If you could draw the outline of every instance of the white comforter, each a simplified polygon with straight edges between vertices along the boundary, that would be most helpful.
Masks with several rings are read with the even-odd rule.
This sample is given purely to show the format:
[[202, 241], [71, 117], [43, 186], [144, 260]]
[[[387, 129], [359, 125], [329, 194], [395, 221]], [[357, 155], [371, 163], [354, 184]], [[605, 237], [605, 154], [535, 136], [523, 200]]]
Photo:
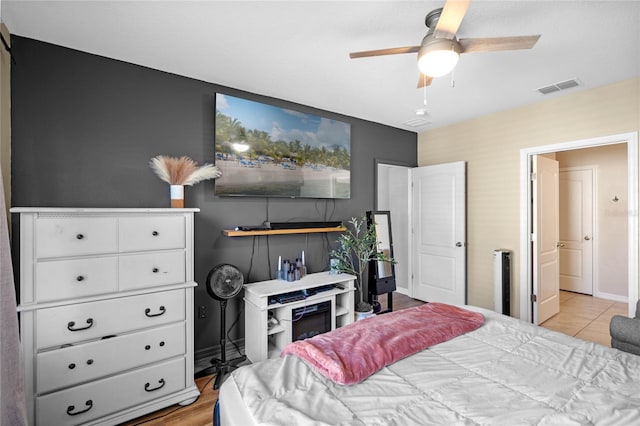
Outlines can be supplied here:
[[483, 312], [487, 322], [479, 329], [428, 349], [390, 365], [357, 385], [347, 386], [337, 385], [320, 375], [298, 358], [291, 356], [281, 359], [273, 359], [237, 369], [222, 386], [220, 397], [223, 425], [408, 425], [640, 425], [640, 357], [566, 336], [479, 308], [466, 308]]

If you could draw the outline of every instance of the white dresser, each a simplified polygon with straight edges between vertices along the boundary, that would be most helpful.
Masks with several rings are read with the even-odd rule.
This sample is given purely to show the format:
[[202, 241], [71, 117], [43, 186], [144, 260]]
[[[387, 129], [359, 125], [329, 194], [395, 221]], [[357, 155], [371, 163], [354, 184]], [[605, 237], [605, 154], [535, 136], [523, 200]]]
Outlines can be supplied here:
[[20, 273], [19, 315], [29, 421], [32, 425], [116, 424], [176, 403], [189, 404], [200, 395], [194, 382], [193, 325], [194, 288], [193, 267], [193, 220], [196, 209], [13, 208], [10, 212], [19, 214], [20, 236]]

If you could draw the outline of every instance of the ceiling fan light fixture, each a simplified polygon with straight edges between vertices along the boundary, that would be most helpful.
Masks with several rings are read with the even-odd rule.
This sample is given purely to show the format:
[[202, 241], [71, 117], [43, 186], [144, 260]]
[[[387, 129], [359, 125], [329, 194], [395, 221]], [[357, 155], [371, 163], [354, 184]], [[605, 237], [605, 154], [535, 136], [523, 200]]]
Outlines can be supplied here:
[[459, 58], [460, 51], [460, 47], [457, 41], [448, 39], [438, 38], [428, 36], [424, 39], [418, 54], [418, 67], [422, 74], [432, 77], [440, 77], [450, 72], [455, 66]]

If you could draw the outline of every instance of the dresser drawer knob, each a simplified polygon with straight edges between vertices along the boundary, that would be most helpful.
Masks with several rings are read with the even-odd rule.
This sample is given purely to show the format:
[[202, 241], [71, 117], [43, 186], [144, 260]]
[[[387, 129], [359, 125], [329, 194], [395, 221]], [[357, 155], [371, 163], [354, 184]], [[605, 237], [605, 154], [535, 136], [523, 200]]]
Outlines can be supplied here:
[[88, 359], [86, 362], [87, 365], [92, 365], [94, 362], [94, 360], [92, 359]]
[[76, 235], [76, 237], [78, 240], [82, 240], [84, 237], [84, 235], [80, 233]]
[[165, 344], [164, 340], [163, 342], [162, 340], [159, 344], [160, 347], [163, 347]]
[[157, 231], [153, 231], [152, 234], [154, 236], [158, 236], [159, 234], [159, 232]]
[[149, 382], [146, 383], [144, 387], [145, 391], [150, 392], [152, 392], [161, 389], [163, 386], [164, 388], [165, 383], [164, 379], [161, 379], [158, 382], [159, 384], [160, 385], [154, 388], [149, 387], [151, 386]]
[[79, 282], [83, 281], [85, 279], [84, 276], [80, 275], [76, 277], [76, 280]]
[[69, 370], [70, 369], [74, 369], [76, 366], [76, 364], [74, 363], [72, 363], [68, 365]]
[[157, 268], [153, 268], [152, 271], [154, 273], [158, 273], [159, 271], [159, 269]]
[[160, 306], [159, 308], [159, 312], [154, 314], [150, 313], [151, 311], [151, 309], [150, 308], [146, 308], [145, 311], [145, 315], [148, 317], [155, 317], [163, 315], [166, 311], [165, 307], [164, 306]]
[[75, 406], [73, 405], [68, 406], [66, 413], [71, 416], [79, 415], [88, 411], [93, 407], [93, 403], [92, 400], [87, 400], [85, 404], [87, 407], [86, 409], [79, 411], [75, 411]]
[[76, 324], [75, 321], [70, 321], [67, 326], [68, 331], [80, 331], [85, 330], [91, 328], [93, 324], [93, 318], [89, 318], [85, 321], [88, 325], [85, 327], [80, 327], [74, 328]]
[[151, 348], [151, 346], [150, 345], [146, 345], [145, 348], [145, 350], [150, 350]]

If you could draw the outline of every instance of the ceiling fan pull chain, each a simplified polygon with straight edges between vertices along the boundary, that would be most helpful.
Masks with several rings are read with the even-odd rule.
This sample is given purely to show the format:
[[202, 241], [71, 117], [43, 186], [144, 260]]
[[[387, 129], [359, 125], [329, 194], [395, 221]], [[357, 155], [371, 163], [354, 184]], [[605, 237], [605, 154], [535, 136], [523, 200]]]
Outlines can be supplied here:
[[[427, 86], [425, 85], [427, 84], [423, 85], [423, 103], [426, 108], [427, 103], [426, 92]], [[423, 74], [424, 77], [423, 77], [426, 82], [426, 76]]]
[[455, 88], [455, 83], [454, 70], [452, 70], [451, 73], [451, 88]]

